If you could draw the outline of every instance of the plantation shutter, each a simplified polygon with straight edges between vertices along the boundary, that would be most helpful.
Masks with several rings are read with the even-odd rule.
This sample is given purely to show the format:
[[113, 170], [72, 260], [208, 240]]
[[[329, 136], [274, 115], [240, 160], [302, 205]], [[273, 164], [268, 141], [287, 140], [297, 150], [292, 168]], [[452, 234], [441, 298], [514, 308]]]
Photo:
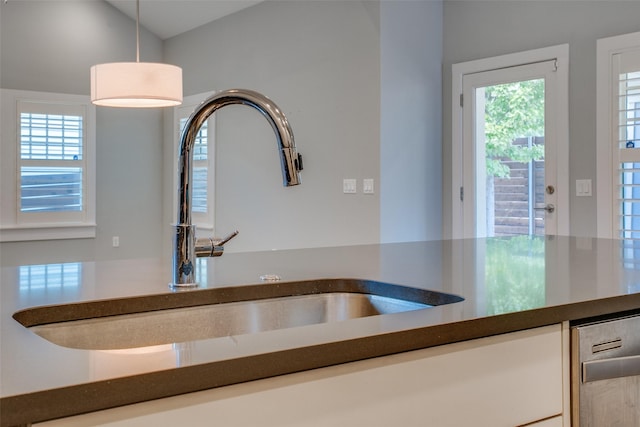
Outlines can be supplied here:
[[19, 135], [19, 170], [18, 190], [19, 202], [18, 211], [22, 214], [57, 212], [84, 212], [86, 168], [85, 153], [85, 113], [82, 106], [72, 105], [65, 106], [21, 101], [18, 105]]
[[0, 242], [92, 238], [96, 237], [96, 109], [90, 102], [89, 96], [4, 89], [0, 89], [2, 143], [0, 147]]
[[[630, 51], [614, 55], [613, 66], [613, 77], [616, 89], [613, 93], [617, 98], [613, 104], [614, 121], [617, 125], [612, 140], [618, 155], [617, 179], [613, 182], [618, 182], [617, 195], [617, 203], [618, 232], [621, 239], [640, 240], [640, 51]], [[634, 244], [630, 242], [630, 248]]]
[[[193, 213], [201, 213], [206, 214], [208, 211], [208, 175], [209, 171], [208, 150], [208, 121], [205, 121], [197, 133], [193, 150], [193, 173], [192, 208]], [[180, 120], [180, 129], [182, 133], [188, 119], [184, 118]]]

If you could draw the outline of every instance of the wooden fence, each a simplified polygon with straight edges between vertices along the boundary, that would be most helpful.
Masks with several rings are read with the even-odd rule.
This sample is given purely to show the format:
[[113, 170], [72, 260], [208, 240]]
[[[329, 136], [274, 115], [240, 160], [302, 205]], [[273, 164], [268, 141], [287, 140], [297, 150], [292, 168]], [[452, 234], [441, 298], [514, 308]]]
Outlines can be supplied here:
[[[505, 159], [501, 162], [510, 168], [509, 178], [493, 178], [494, 206], [494, 236], [505, 236], [525, 234], [544, 234], [544, 217], [545, 211], [530, 209], [529, 200], [534, 204], [531, 208], [544, 208], [544, 192], [545, 188], [544, 173], [544, 160], [534, 161], [528, 163], [516, 162]], [[514, 144], [526, 146], [529, 142], [527, 138], [515, 139]], [[532, 143], [537, 145], [544, 144], [544, 137], [534, 137]], [[530, 185], [529, 179], [533, 179]]]

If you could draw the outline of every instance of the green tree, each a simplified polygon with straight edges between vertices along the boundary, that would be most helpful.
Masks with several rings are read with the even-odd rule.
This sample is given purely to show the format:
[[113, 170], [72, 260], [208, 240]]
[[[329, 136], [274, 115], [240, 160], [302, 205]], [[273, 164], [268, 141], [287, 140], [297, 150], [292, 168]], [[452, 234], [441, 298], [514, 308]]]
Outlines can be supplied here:
[[541, 160], [544, 156], [544, 146], [536, 145], [530, 147], [516, 146], [511, 143], [517, 138], [533, 136], [544, 136], [544, 79], [539, 79], [485, 87], [485, 127], [487, 170], [487, 175], [498, 177], [509, 177], [509, 168], [499, 160], [506, 158], [520, 162], [528, 162], [532, 160]]

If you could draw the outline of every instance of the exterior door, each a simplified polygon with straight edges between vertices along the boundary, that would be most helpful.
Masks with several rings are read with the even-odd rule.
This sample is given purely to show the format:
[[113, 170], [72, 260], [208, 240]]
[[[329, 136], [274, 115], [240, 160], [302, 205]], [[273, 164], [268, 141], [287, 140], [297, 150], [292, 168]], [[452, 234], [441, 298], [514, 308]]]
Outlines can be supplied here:
[[564, 65], [556, 58], [490, 69], [490, 63], [482, 70], [461, 74], [461, 154], [458, 164], [461, 177], [459, 192], [461, 214], [457, 224], [454, 216], [454, 238], [458, 228], [458, 237], [480, 237], [525, 235], [568, 234], [568, 163], [566, 157], [558, 154], [564, 152], [566, 140], [562, 130], [567, 128], [566, 115], [559, 111], [562, 107], [562, 85], [559, 81], [559, 67]]

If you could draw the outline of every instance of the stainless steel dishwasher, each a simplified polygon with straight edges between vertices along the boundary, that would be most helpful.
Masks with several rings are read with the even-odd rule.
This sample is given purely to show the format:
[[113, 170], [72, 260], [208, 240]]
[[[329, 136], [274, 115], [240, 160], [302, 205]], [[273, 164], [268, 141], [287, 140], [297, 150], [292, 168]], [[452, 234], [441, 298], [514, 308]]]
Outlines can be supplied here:
[[572, 350], [572, 426], [577, 427], [640, 427], [640, 314], [635, 315], [575, 325], [571, 328]]

